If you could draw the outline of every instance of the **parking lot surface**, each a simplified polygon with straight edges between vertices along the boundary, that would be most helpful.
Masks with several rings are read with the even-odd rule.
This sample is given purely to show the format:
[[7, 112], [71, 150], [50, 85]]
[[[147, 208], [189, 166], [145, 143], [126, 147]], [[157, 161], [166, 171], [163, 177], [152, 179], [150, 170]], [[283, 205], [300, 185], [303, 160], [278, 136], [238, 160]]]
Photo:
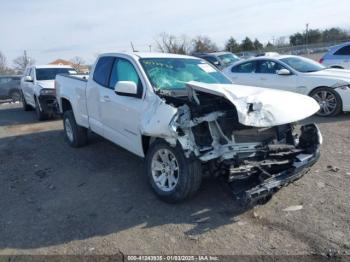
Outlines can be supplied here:
[[333, 118], [314, 118], [306, 120], [318, 122], [324, 138], [321, 159], [307, 175], [277, 193], [267, 204], [246, 210], [239, 207], [226, 187], [213, 179], [205, 180], [198, 195], [193, 199], [182, 204], [172, 205], [159, 201], [149, 187], [143, 165], [143, 160], [121, 148], [95, 135], [91, 134], [89, 146], [78, 149], [71, 148], [64, 142], [61, 119], [38, 123], [33, 112], [24, 112], [19, 104], [1, 104], [0, 111], [0, 254], [114, 254], [118, 253], [129, 254], [277, 254], [350, 254], [350, 115], [346, 114]]

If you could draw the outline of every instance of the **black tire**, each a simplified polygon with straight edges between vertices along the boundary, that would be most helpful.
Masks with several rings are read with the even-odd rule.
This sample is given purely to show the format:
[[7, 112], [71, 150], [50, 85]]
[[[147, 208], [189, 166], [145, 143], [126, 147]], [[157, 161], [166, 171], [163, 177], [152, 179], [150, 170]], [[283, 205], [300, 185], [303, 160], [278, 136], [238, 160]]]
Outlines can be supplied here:
[[[310, 96], [314, 98], [320, 105], [321, 106], [321, 110], [316, 113], [318, 116], [327, 117], [331, 116], [335, 116], [342, 112], [342, 102], [341, 98], [338, 93], [331, 88], [327, 87], [321, 87], [314, 90], [310, 93]], [[334, 98], [335, 105], [333, 109], [327, 112], [323, 109], [322, 108], [321, 104], [323, 100], [322, 99], [322, 93], [326, 93], [327, 94], [326, 98], [327, 97], [333, 96]]]
[[[148, 151], [145, 161], [146, 168], [149, 181], [151, 186], [158, 197], [162, 200], [169, 203], [178, 203], [190, 198], [199, 190], [201, 183], [202, 177], [201, 168], [201, 164], [199, 160], [193, 157], [187, 158], [184, 153], [180, 145], [178, 145], [175, 147], [171, 147], [168, 143], [163, 140], [156, 140], [151, 146]], [[152, 165], [153, 157], [157, 157], [155, 155], [163, 149], [170, 151], [176, 159], [178, 165], [177, 182], [175, 186], [172, 190], [168, 191], [164, 191], [157, 185], [155, 180], [152, 174]]]
[[[65, 139], [67, 143], [71, 146], [76, 148], [81, 147], [87, 144], [88, 140], [87, 129], [78, 125], [76, 122], [73, 111], [71, 110], [67, 110], [69, 111], [64, 112], [63, 117], [64, 130], [65, 134]], [[71, 132], [72, 136], [70, 137], [68, 134], [68, 129], [71, 128]], [[68, 124], [71, 126], [69, 128]]]
[[14, 90], [10, 92], [10, 97], [13, 103], [16, 102], [20, 102], [22, 100], [22, 96], [20, 91], [16, 90]]
[[39, 106], [39, 101], [38, 103], [37, 98], [33, 98], [35, 99], [35, 109], [37, 117], [38, 120], [41, 121], [47, 120], [49, 117], [50, 116], [46, 113], [42, 112]]
[[30, 111], [34, 109], [29, 105], [27, 104], [25, 98], [23, 94], [22, 95], [22, 106], [24, 111]]

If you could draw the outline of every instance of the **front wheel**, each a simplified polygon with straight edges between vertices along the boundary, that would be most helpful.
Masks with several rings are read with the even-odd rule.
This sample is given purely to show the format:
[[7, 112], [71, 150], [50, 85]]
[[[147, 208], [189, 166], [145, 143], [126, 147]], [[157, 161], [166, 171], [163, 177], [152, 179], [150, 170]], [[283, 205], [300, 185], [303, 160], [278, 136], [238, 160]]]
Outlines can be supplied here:
[[323, 117], [334, 116], [338, 115], [342, 110], [342, 102], [340, 97], [338, 93], [332, 89], [327, 87], [323, 87], [317, 89], [313, 91], [310, 95], [312, 97], [319, 103], [320, 107], [320, 109], [316, 114]]
[[169, 144], [162, 140], [156, 140], [151, 146], [146, 157], [146, 167], [149, 180], [152, 187], [157, 196], [165, 202], [174, 203], [180, 202], [191, 197], [197, 192], [200, 186], [202, 177], [201, 170], [201, 164], [199, 160], [185, 157], [184, 153], [180, 145], [172, 148]]

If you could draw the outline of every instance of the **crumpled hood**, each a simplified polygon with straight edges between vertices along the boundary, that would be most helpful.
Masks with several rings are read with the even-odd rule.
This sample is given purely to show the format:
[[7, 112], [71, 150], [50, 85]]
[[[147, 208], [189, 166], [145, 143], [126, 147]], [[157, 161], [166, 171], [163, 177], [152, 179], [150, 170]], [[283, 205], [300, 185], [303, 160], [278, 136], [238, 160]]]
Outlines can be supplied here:
[[271, 89], [231, 84], [208, 84], [192, 81], [187, 84], [188, 87], [198, 91], [204, 92], [224, 97], [227, 99], [236, 107], [240, 123], [247, 126], [262, 127], [270, 127], [295, 122], [306, 118], [316, 113], [320, 108], [318, 104], [313, 98], [299, 94], [290, 92]]
[[38, 85], [45, 89], [53, 89], [55, 88], [54, 83], [55, 80], [47, 80], [43, 81], [38, 81], [37, 80], [36, 85]]
[[308, 76], [315, 77], [321, 77], [329, 79], [334, 79], [335, 81], [342, 80], [348, 82], [346, 83], [350, 83], [350, 70], [338, 69], [323, 69], [325, 70], [315, 71], [317, 72], [304, 73]]

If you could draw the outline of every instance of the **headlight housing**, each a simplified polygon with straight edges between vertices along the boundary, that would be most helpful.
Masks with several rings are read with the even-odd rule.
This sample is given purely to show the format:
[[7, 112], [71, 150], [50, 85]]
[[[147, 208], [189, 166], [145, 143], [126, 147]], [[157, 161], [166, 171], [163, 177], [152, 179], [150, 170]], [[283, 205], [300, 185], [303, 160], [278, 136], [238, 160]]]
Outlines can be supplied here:
[[56, 94], [56, 90], [54, 89], [41, 89], [40, 91], [40, 95], [51, 95], [55, 96]]

